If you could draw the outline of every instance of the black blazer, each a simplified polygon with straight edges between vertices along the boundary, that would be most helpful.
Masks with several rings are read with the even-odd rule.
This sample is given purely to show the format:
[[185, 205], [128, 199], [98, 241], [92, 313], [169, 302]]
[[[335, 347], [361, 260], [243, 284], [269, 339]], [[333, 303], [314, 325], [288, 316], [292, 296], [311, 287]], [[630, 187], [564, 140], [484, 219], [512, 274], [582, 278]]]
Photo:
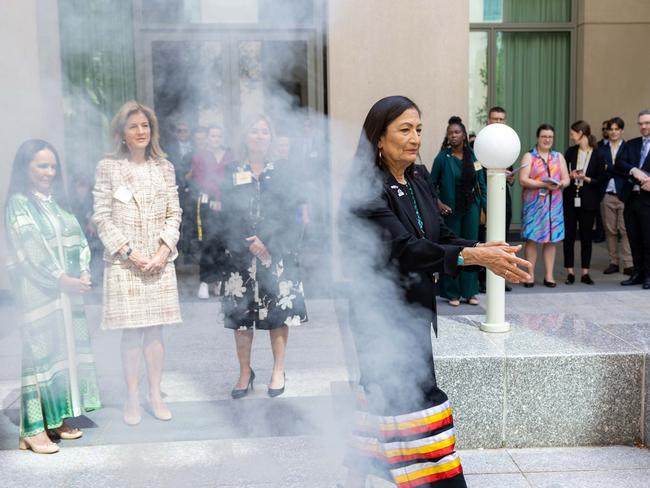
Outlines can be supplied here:
[[296, 190], [296, 183], [287, 172], [283, 170], [281, 165], [268, 162], [258, 181], [252, 177], [245, 184], [235, 184], [234, 174], [241, 171], [250, 171], [249, 164], [232, 161], [225, 170], [224, 177], [221, 187], [222, 207], [220, 214], [222, 228], [220, 229], [221, 235], [231, 255], [240, 255], [250, 258], [246, 238], [255, 235], [263, 242], [273, 257], [279, 259], [288, 254], [296, 253], [302, 242], [302, 225], [296, 211], [299, 194]]
[[[580, 190], [581, 208], [588, 210], [598, 210], [602, 196], [602, 185], [605, 178], [606, 165], [601, 151], [597, 148], [592, 150], [590, 160], [585, 175], [592, 179], [590, 183], [584, 183]], [[565, 158], [569, 173], [577, 168], [578, 144], [568, 148], [565, 154]], [[577, 188], [573, 179], [568, 187], [563, 190], [563, 198], [564, 206], [573, 206]]]
[[[397, 285], [404, 291], [407, 302], [420, 305], [430, 312], [424, 317], [436, 327], [436, 292], [435, 273], [457, 274], [457, 259], [462, 247], [474, 246], [477, 242], [457, 238], [445, 224], [438, 210], [436, 198], [431, 185], [429, 171], [422, 165], [413, 165], [407, 172], [407, 179], [413, 190], [425, 231], [421, 231], [417, 223], [417, 216], [406, 187], [398, 183], [391, 174], [380, 175], [381, 194], [352, 212], [360, 221], [342, 230], [344, 234], [359, 233], [365, 222], [365, 227], [375, 231], [384, 252], [379, 254], [379, 258], [375, 265], [386, 277], [395, 279]], [[366, 237], [365, 242], [359, 242], [356, 251], [363, 252], [363, 248], [369, 249], [373, 247]]]
[[[615, 163], [615, 168], [626, 177], [626, 181], [623, 188], [624, 202], [627, 202], [632, 192], [633, 185], [638, 184], [635, 178], [631, 177], [629, 174], [634, 167], [639, 167], [643, 138], [639, 137], [627, 141], [624, 147], [618, 152]], [[650, 174], [650, 151], [644, 161], [640, 169]], [[641, 191], [640, 196], [644, 202], [650, 205], [650, 192], [645, 191]]]
[[[606, 168], [602, 186], [602, 192], [604, 193], [611, 179], [614, 178], [614, 182], [617, 196], [621, 201], [624, 201], [625, 197], [624, 187], [626, 178], [620, 171], [615, 168], [615, 161], [612, 160], [610, 145], [608, 144], [600, 147], [601, 156], [605, 162]], [[625, 145], [625, 141], [621, 141], [617, 154], [620, 155]]]

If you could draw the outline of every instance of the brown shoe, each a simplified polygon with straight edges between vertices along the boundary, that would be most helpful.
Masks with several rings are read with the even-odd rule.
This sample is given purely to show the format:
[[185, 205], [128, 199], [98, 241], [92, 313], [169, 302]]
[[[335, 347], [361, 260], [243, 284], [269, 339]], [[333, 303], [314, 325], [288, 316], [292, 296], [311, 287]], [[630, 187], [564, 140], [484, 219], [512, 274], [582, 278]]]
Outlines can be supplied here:
[[615, 264], [612, 264], [610, 263], [607, 268], [602, 272], [607, 275], [617, 273], [619, 272], [619, 266]]
[[630, 267], [628, 267], [624, 268], [623, 273], [624, 274], [630, 276], [634, 273], [634, 267], [632, 266]]
[[63, 440], [75, 440], [80, 438], [83, 436], [83, 432], [79, 429], [68, 426], [65, 422], [59, 427], [54, 429], [49, 430], [50, 437], [57, 437]]

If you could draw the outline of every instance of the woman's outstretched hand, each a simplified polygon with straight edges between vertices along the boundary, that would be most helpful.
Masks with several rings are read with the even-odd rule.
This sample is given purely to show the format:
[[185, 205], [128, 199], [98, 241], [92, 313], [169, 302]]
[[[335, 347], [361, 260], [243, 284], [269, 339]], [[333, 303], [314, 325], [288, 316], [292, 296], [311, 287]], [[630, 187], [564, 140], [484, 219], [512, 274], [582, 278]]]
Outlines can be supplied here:
[[463, 249], [463, 257], [466, 265], [479, 265], [485, 267], [497, 275], [513, 283], [529, 282], [531, 279], [530, 271], [532, 266], [530, 262], [516, 256], [516, 253], [521, 250], [521, 245], [516, 246], [512, 246], [502, 241], [492, 241], [476, 247], [468, 247]]

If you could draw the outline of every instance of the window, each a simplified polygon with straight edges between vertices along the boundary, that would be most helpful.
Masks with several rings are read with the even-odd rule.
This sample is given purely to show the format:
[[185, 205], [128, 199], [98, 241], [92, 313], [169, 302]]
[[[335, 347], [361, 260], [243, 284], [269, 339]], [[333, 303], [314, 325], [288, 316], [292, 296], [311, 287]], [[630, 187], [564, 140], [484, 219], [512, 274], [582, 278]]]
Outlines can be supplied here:
[[[498, 105], [504, 107], [508, 114], [507, 123], [517, 131], [522, 143], [522, 152], [531, 149], [535, 142], [535, 130], [541, 123], [550, 123], [556, 128], [556, 150], [564, 151], [568, 144], [568, 129], [574, 109], [573, 82], [575, 78], [572, 57], [575, 35], [575, 2], [568, 0], [470, 0], [469, 104], [469, 130], [477, 132], [486, 124], [488, 107]], [[513, 194], [513, 223], [520, 223], [520, 188], [516, 187]]]

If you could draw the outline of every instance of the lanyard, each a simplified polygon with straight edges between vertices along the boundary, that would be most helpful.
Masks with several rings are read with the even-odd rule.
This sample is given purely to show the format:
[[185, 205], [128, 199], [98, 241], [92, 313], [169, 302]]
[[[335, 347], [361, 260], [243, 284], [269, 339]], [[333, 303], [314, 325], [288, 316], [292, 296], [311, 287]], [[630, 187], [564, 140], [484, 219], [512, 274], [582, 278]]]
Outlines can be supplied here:
[[422, 220], [412, 187], [411, 187], [407, 179], [406, 184], [407, 190], [409, 194], [410, 198], [416, 214], [417, 224], [421, 232], [424, 233], [423, 219]]
[[[592, 151], [590, 148], [589, 150], [585, 152], [581, 150], [578, 150], [577, 160], [576, 165], [576, 169], [585, 173], [590, 160], [590, 158]], [[584, 184], [584, 180], [576, 180], [575, 184], [578, 191]], [[581, 154], [585, 154], [583, 158], [581, 158]]]

